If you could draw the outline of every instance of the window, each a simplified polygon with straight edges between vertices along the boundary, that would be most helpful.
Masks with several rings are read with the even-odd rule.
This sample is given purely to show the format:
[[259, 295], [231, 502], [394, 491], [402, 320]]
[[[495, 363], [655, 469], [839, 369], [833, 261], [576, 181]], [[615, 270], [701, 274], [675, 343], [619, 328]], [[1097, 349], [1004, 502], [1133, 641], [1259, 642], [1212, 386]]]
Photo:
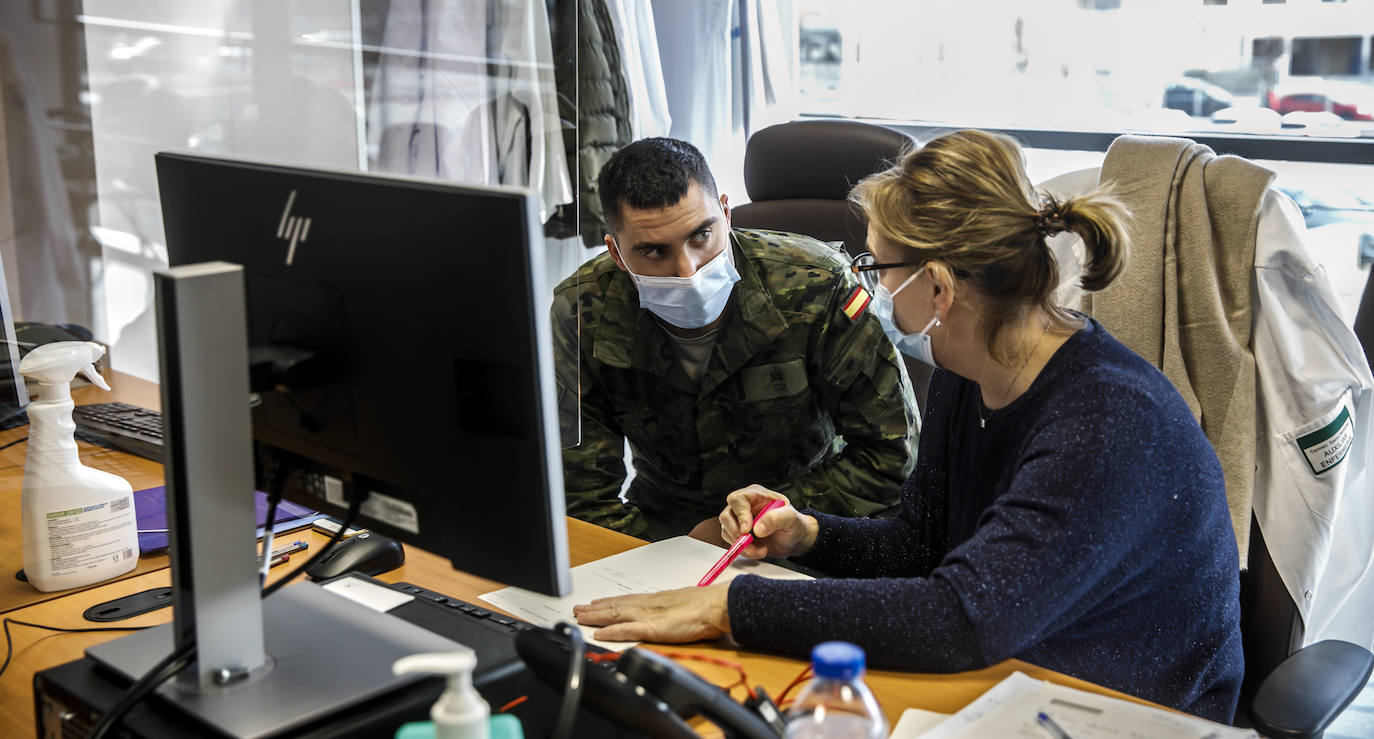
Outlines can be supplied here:
[[1358, 74], [1361, 55], [1361, 37], [1295, 37], [1292, 43], [1292, 55], [1289, 72], [1293, 75], [1351, 75]]
[[[1368, 57], [1364, 35], [1346, 35], [1355, 30], [1374, 33], [1374, 14], [1353, 14], [1339, 4], [1282, 8], [1256, 13], [1253, 5], [1213, 6], [1131, 2], [1109, 9], [1096, 0], [1082, 0], [1069, 9], [1003, 0], [973, 4], [939, 0], [870, 0], [859, 4], [833, 0], [795, 0], [800, 56], [800, 114], [854, 116], [936, 124], [1064, 130], [1176, 132], [1374, 138], [1374, 125], [1362, 125], [1358, 114], [1341, 116], [1354, 125], [1311, 128], [1318, 120], [1279, 122], [1278, 98], [1293, 94], [1323, 94], [1364, 111], [1360, 101], [1374, 93], [1374, 77], [1360, 74]], [[1315, 32], [1293, 38], [1288, 31], [1298, 22]], [[1327, 88], [1346, 87], [1339, 95]]]
[[[1314, 210], [1309, 227], [1322, 244], [1319, 259], [1344, 282], [1337, 289], [1352, 321], [1374, 251], [1374, 206], [1348, 207], [1352, 197], [1374, 202], [1374, 142], [1374, 75], [1360, 73], [1369, 54], [1360, 47], [1374, 31], [1374, 14], [1349, 12], [1353, 5], [1304, 3], [1256, 11], [1256, 3], [1167, 3], [1138, 0], [1122, 3], [1081, 0], [1066, 10], [1012, 0], [965, 3], [948, 0], [796, 0], [802, 48], [799, 97], [802, 115], [859, 117], [901, 128], [923, 139], [958, 126], [1007, 130], [1025, 143], [1032, 178], [1040, 181], [1071, 170], [1099, 164], [1108, 144], [1123, 131], [1187, 135], [1222, 152], [1242, 155], [1276, 169], [1282, 187], [1330, 203]], [[1340, 192], [1320, 191], [1317, 184], [1340, 182]]]

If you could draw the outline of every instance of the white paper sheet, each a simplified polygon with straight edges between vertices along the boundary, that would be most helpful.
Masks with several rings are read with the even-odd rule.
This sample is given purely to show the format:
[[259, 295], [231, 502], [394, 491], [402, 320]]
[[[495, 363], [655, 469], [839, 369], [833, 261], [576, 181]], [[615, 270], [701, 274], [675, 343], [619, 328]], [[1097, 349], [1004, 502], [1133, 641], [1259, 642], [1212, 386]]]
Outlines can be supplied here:
[[910, 707], [903, 712], [898, 722], [891, 732], [889, 739], [916, 739], [925, 733], [949, 718], [950, 714], [939, 713]]
[[411, 595], [370, 582], [352, 577], [336, 579], [322, 586], [326, 590], [383, 613], [414, 599]]
[[1014, 703], [1037, 690], [1041, 682], [1018, 671], [1013, 673], [983, 694], [957, 713], [951, 716], [932, 730], [922, 735], [920, 739], [947, 739], [951, 737], [973, 736], [973, 734], [962, 733], [964, 729], [988, 713], [1008, 703]]
[[[660, 541], [576, 567], [572, 569], [572, 592], [568, 597], [556, 598], [512, 587], [481, 595], [481, 599], [536, 625], [551, 627], [559, 621], [573, 622], [572, 607], [599, 598], [638, 593], [644, 593], [694, 586], [726, 550], [686, 536], [681, 536]], [[714, 582], [725, 583], [742, 574], [752, 574], [781, 579], [813, 579], [808, 576], [765, 562], [737, 558]], [[634, 646], [635, 642], [604, 642], [592, 639], [594, 628], [580, 627], [588, 642], [605, 648], [619, 651]]]
[[1038, 713], [1044, 711], [1070, 736], [1076, 739], [1244, 739], [1258, 737], [1252, 730], [1234, 728], [1195, 717], [1037, 680], [1017, 671], [959, 712], [924, 735], [920, 739], [962, 739], [966, 737], [1024, 737], [1028, 739], [1043, 739], [1047, 735], [1036, 719]]

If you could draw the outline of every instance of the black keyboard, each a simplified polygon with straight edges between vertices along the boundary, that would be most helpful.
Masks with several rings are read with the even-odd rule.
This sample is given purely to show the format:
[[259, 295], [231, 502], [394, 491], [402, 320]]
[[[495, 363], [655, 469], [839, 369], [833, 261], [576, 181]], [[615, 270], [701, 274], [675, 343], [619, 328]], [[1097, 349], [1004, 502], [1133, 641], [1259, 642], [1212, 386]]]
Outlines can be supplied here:
[[525, 623], [474, 604], [465, 602], [406, 582], [398, 582], [387, 587], [415, 596], [415, 601], [394, 608], [388, 613], [471, 647], [477, 654], [478, 670], [475, 676], [476, 684], [480, 687], [493, 672], [498, 673], [513, 663], [519, 663], [519, 658], [515, 651], [513, 636]]
[[164, 460], [162, 419], [160, 413], [144, 408], [119, 402], [75, 406], [72, 416], [79, 431], [96, 438], [97, 442], [159, 462]]
[[[561, 694], [546, 686], [528, 670], [515, 648], [516, 634], [532, 627], [527, 623], [407, 582], [398, 582], [387, 587], [415, 596], [415, 600], [388, 610], [389, 614], [472, 648], [477, 656], [477, 667], [473, 677], [474, 685], [495, 711], [509, 703], [519, 704], [507, 711], [522, 721], [525, 737], [548, 736], [553, 730]], [[580, 710], [573, 728], [574, 738], [593, 737], [597, 739], [640, 739], [643, 735], [613, 725], [606, 719], [587, 710]], [[442, 687], [442, 681], [419, 704], [426, 708], [437, 699]], [[599, 665], [588, 665], [588, 669], [614, 669], [610, 662]], [[384, 583], [352, 573], [342, 577], [359, 577], [377, 584]], [[587, 652], [604, 652], [601, 648], [588, 644]]]

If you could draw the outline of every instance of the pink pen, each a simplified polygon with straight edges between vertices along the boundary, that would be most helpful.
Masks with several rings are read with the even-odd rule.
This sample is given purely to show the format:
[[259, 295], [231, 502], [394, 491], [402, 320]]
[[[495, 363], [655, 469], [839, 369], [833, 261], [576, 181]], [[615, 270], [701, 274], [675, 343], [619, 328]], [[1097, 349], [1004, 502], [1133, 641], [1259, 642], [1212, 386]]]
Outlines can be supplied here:
[[786, 500], [776, 499], [767, 504], [754, 518], [750, 531], [743, 533], [725, 553], [710, 569], [698, 583], [698, 587], [703, 587], [711, 584], [739, 554], [742, 550], [754, 541], [752, 527], [767, 513], [786, 504]]

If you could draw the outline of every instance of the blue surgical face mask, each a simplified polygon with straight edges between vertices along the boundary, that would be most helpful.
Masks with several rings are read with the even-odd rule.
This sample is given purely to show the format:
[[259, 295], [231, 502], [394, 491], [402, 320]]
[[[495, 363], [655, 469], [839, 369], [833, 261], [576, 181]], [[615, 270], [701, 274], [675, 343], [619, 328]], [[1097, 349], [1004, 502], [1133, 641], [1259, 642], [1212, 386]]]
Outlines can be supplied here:
[[893, 299], [899, 293], [920, 275], [926, 267], [922, 267], [913, 274], [895, 290], [890, 292], [879, 282], [874, 294], [872, 311], [879, 320], [885, 333], [898, 351], [934, 367], [938, 367], [934, 357], [930, 328], [940, 325], [938, 311], [920, 332], [913, 334], [904, 333], [895, 325]]
[[651, 312], [671, 325], [686, 329], [700, 328], [709, 325], [720, 317], [740, 276], [734, 265], [731, 245], [727, 243], [721, 253], [699, 269], [691, 277], [666, 277], [644, 276], [629, 272], [638, 290], [641, 307]]

